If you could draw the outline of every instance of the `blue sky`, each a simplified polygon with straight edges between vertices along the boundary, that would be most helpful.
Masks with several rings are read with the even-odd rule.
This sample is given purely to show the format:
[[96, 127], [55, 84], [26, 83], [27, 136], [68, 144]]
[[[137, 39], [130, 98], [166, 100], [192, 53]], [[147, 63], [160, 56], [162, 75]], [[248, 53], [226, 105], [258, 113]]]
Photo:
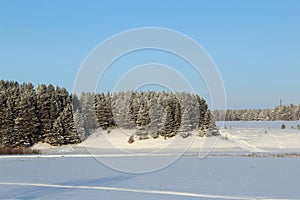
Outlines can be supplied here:
[[111, 36], [125, 30], [142, 27], [162, 27], [176, 30], [193, 38], [206, 49], [217, 65], [223, 78], [227, 94], [229, 108], [255, 108], [272, 107], [278, 104], [281, 97], [286, 104], [292, 103], [299, 104], [300, 100], [300, 1], [285, 0], [279, 1], [273, 0], [217, 1], [213, 0], [207, 1], [196, 0], [178, 1], [171, 0], [155, 1], [78, 1], [40, 0], [32, 1], [0, 0], [0, 79], [13, 80], [24, 82], [31, 82], [35, 84], [46, 83], [63, 86], [72, 91], [73, 83], [80, 65], [91, 50], [102, 41]]

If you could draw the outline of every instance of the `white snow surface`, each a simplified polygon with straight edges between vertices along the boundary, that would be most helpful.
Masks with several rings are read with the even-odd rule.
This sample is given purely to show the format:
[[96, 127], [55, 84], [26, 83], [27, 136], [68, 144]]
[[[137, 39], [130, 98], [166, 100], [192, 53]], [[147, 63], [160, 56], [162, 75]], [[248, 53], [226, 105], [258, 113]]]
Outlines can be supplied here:
[[[0, 158], [0, 199], [101, 199], [124, 200], [144, 200], [157, 199], [162, 200], [173, 199], [178, 200], [201, 199], [299, 199], [300, 195], [299, 187], [300, 173], [299, 167], [300, 163], [300, 158], [284, 158], [280, 159], [272, 158], [230, 157], [224, 157], [220, 156], [201, 159], [195, 156], [183, 156], [176, 162], [164, 168], [151, 173], [145, 173], [139, 174], [119, 172], [104, 165], [97, 160], [90, 157], [82, 158], [68, 158], [64, 157], [58, 158]], [[140, 164], [125, 157], [118, 157], [119, 162], [125, 162], [131, 165]], [[158, 156], [154, 159], [158, 162], [165, 159], [165, 157]]]
[[[132, 156], [139, 155], [153, 155], [192, 154], [205, 156], [207, 155], [230, 154], [234, 155], [244, 153], [296, 153], [300, 152], [300, 131], [296, 128], [300, 121], [290, 122], [275, 121], [277, 122], [216, 122], [220, 130], [221, 137], [198, 137], [196, 131], [192, 132], [192, 136], [185, 138], [178, 136], [167, 139], [160, 137], [156, 139], [151, 138], [144, 140], [139, 140], [137, 137], [132, 145], [128, 143], [129, 137], [134, 134], [134, 130], [113, 129], [109, 135], [100, 129], [96, 131], [82, 143], [74, 145], [68, 145], [56, 147], [41, 143], [37, 144], [32, 148], [39, 150], [44, 154], [84, 154], [103, 155], [108, 154]], [[287, 129], [280, 129], [281, 124], [285, 124]]]
[[[43, 154], [39, 155], [32, 155], [0, 156], [0, 199], [101, 199], [124, 200], [157, 199], [161, 200], [172, 199], [176, 200], [197, 199], [300, 199], [300, 169], [300, 157], [288, 157], [280, 158], [267, 155], [278, 154], [296, 154], [300, 152], [300, 131], [290, 126], [297, 127], [298, 122], [218, 122], [217, 125], [224, 128], [220, 130], [221, 137], [198, 137], [196, 132], [190, 137], [184, 139], [178, 136], [167, 140], [163, 138], [143, 140], [136, 139], [132, 145], [127, 142], [129, 137], [135, 131], [115, 129], [109, 134], [98, 130], [86, 140], [80, 144], [55, 147], [41, 143], [37, 144], [32, 148], [40, 150]], [[252, 153], [266, 155], [261, 157], [244, 157]], [[286, 125], [286, 129], [280, 130], [281, 123]]]

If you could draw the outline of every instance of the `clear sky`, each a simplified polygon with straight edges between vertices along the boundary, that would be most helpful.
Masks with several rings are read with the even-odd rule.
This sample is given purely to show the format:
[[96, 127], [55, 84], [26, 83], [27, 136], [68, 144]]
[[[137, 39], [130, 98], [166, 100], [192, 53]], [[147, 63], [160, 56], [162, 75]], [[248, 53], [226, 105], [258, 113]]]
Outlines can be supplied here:
[[217, 65], [223, 78], [228, 98], [228, 107], [233, 108], [255, 108], [272, 107], [278, 104], [281, 97], [286, 104], [292, 103], [300, 104], [300, 0], [250, 0], [240, 1], [224, 0], [194, 1], [154, 0], [150, 1], [132, 0], [117, 1], [111, 0], [107, 1], [45, 0], [27, 1], [15, 0], [0, 0], [0, 79], [15, 80], [20, 82], [47, 83], [63, 86], [72, 91], [73, 83], [80, 65], [88, 54], [98, 43], [115, 34], [128, 29], [153, 26], [173, 29], [183, 33], [193, 38], [206, 49]]

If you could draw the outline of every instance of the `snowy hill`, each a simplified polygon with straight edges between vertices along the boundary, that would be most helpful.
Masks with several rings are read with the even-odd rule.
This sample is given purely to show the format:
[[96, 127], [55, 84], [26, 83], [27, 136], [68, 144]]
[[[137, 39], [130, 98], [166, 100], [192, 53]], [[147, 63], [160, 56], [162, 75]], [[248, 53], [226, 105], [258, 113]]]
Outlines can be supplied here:
[[[218, 121], [217, 126], [224, 125], [220, 131], [221, 137], [201, 137], [197, 136], [197, 132], [193, 132], [191, 137], [183, 138], [178, 135], [172, 138], [166, 139], [162, 137], [155, 139], [151, 138], [144, 140], [139, 140], [136, 138], [133, 144], [128, 143], [129, 136], [133, 134], [135, 130], [117, 129], [112, 129], [110, 135], [99, 129], [96, 131], [82, 143], [55, 147], [46, 144], [39, 143], [32, 147], [39, 150], [44, 154], [92, 154], [96, 155], [109, 154], [114, 154], [132, 156], [136, 154], [154, 154], [158, 155], [163, 154], [200, 154], [204, 156], [208, 154], [213, 155], [224, 154], [228, 154], [265, 153], [295, 153], [300, 152], [300, 130], [290, 128], [284, 129], [277, 128], [283, 123], [289, 127], [293, 126], [296, 127], [298, 122], [226, 122], [224, 124]], [[253, 127], [253, 123], [257, 124]]]

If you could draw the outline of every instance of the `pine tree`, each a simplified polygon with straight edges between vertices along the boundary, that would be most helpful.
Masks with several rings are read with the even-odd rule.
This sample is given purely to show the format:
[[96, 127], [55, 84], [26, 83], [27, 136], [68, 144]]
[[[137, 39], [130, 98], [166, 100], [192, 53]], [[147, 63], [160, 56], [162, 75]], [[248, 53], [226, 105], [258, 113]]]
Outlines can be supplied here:
[[50, 121], [52, 126], [56, 120], [59, 116], [61, 112], [60, 101], [59, 96], [54, 89], [52, 93], [51, 91], [50, 104]]
[[89, 134], [95, 130], [98, 126], [95, 110], [95, 94], [91, 93], [82, 93], [80, 96], [80, 102], [82, 110], [82, 113], [84, 117], [86, 127], [85, 129], [87, 133], [88, 134]]
[[[14, 110], [10, 103], [7, 103], [5, 111], [4, 120], [4, 124], [2, 128], [1, 126], [2, 136], [2, 144], [5, 145], [12, 145], [15, 143], [16, 139], [14, 136], [14, 121], [15, 119], [14, 114]], [[8, 101], [8, 102], [11, 100], [10, 97]]]
[[180, 134], [183, 138], [187, 137], [191, 135], [191, 131], [193, 127], [190, 120], [189, 114], [189, 110], [187, 109], [183, 112], [182, 117], [181, 123], [182, 122], [179, 130]]
[[136, 126], [131, 113], [131, 109], [129, 105], [128, 104], [125, 114], [124, 123], [123, 121], [122, 127], [126, 129], [132, 129], [136, 127], [134, 126]]
[[140, 107], [140, 109], [138, 113], [137, 122], [136, 120], [137, 128], [136, 135], [140, 137], [140, 139], [144, 139], [148, 138], [148, 130], [147, 126], [151, 121], [148, 112], [147, 106], [146, 106], [144, 102]]
[[35, 92], [32, 84], [28, 84], [26, 85], [22, 85], [22, 90], [23, 90], [20, 96], [20, 100], [18, 102], [16, 106], [17, 112], [17, 117], [15, 120], [14, 131], [14, 135], [18, 138], [17, 141], [18, 141], [17, 146], [30, 146], [39, 141], [40, 139], [39, 131], [40, 131], [39, 113], [38, 112], [36, 102], [37, 102]]
[[153, 138], [157, 138], [159, 135], [162, 129], [163, 125], [163, 107], [161, 105], [157, 104], [156, 104], [152, 106], [149, 111], [149, 116], [151, 120], [149, 121], [151, 121], [149, 125], [149, 132], [148, 132]]
[[204, 136], [206, 134], [209, 127], [209, 123], [211, 118], [210, 112], [208, 112], [208, 105], [207, 105], [205, 100], [201, 98], [197, 95], [196, 94], [197, 103], [198, 101], [199, 113], [199, 122], [198, 124], [199, 136]]
[[211, 117], [211, 121], [209, 127], [209, 134], [206, 136], [219, 136], [220, 134], [217, 127], [213, 114]]
[[39, 116], [41, 124], [40, 129], [41, 141], [45, 141], [43, 140], [50, 134], [52, 127], [52, 123], [50, 117], [50, 116], [51, 96], [54, 91], [54, 88], [50, 86], [48, 87], [45, 85], [43, 84], [37, 87], [37, 89], [36, 94], [37, 92], [37, 108], [39, 111], [40, 116]]
[[72, 100], [72, 104], [74, 112], [77, 111], [80, 113], [82, 113], [82, 109], [79, 98], [78, 97], [76, 94], [72, 94], [71, 96]]
[[74, 113], [74, 123], [78, 133], [81, 139], [81, 140], [85, 140], [88, 136], [88, 132], [86, 130], [86, 126], [85, 121], [87, 120], [84, 120], [84, 115], [82, 114], [82, 110], [79, 99], [78, 99], [77, 95], [73, 94], [72, 97], [72, 105]]
[[46, 138], [46, 142], [50, 144], [55, 146], [59, 145], [68, 144], [73, 144], [81, 142], [80, 136], [77, 132], [74, 122], [71, 104], [67, 104], [65, 108], [58, 118], [54, 122], [51, 134]]
[[73, 144], [80, 143], [81, 141], [80, 136], [77, 132], [74, 121], [72, 109], [72, 105], [69, 103], [68, 103], [63, 111], [61, 116], [62, 116], [64, 132], [64, 143], [62, 144]]
[[4, 122], [5, 116], [5, 110], [6, 106], [5, 104], [6, 98], [4, 94], [4, 90], [3, 86], [4, 87], [1, 83], [0, 81], [0, 128], [1, 126], [0, 131], [0, 146], [1, 146], [3, 142], [3, 138], [5, 126]]
[[137, 123], [138, 115], [138, 113], [140, 109], [141, 104], [140, 99], [141, 101], [140, 95], [137, 94], [139, 93], [133, 93], [131, 97], [129, 105], [130, 107], [130, 113], [134, 122]]
[[107, 93], [106, 97], [105, 95], [105, 113], [107, 121], [108, 127], [114, 127], [116, 125], [114, 119], [112, 111], [111, 102], [111, 97], [110, 93]]
[[175, 135], [174, 130], [174, 114], [170, 106], [166, 106], [168, 107], [165, 110], [165, 118], [163, 127], [161, 133], [160, 131], [161, 136], [163, 136], [166, 140], [166, 138], [171, 137]]
[[180, 128], [181, 124], [181, 106], [179, 102], [175, 96], [175, 108], [173, 109], [175, 109], [174, 113], [175, 111], [174, 115], [175, 125], [175, 129], [174, 131], [178, 130]]
[[60, 145], [64, 143], [64, 132], [63, 123], [61, 117], [58, 117], [55, 121], [53, 125], [53, 127], [51, 131], [48, 135], [45, 141], [49, 144], [56, 146]]
[[16, 146], [14, 145], [18, 142], [17, 139], [18, 139], [14, 131], [14, 125], [15, 120], [17, 117], [16, 103], [19, 98], [19, 84], [15, 82], [6, 82], [5, 96], [7, 97], [5, 106], [4, 111], [5, 111], [3, 123], [3, 127], [1, 127], [2, 131], [2, 144], [5, 145]]
[[148, 109], [146, 105], [145, 104], [144, 102], [140, 107], [138, 114], [137, 121], [136, 120], [137, 126], [145, 126], [150, 123], [151, 120], [148, 113]]
[[206, 111], [202, 122], [201, 121], [201, 126], [199, 128], [199, 136], [203, 137], [204, 136], [208, 133], [210, 121], [211, 119], [210, 112]]
[[95, 98], [95, 110], [98, 123], [100, 127], [104, 130], [106, 130], [109, 126], [108, 113], [107, 115], [108, 110], [106, 106], [107, 106], [105, 97], [103, 93], [101, 94], [97, 94]]
[[80, 110], [75, 111], [73, 118], [74, 116], [74, 124], [79, 135], [81, 140], [85, 140], [88, 137], [85, 130], [84, 117], [79, 111]]

